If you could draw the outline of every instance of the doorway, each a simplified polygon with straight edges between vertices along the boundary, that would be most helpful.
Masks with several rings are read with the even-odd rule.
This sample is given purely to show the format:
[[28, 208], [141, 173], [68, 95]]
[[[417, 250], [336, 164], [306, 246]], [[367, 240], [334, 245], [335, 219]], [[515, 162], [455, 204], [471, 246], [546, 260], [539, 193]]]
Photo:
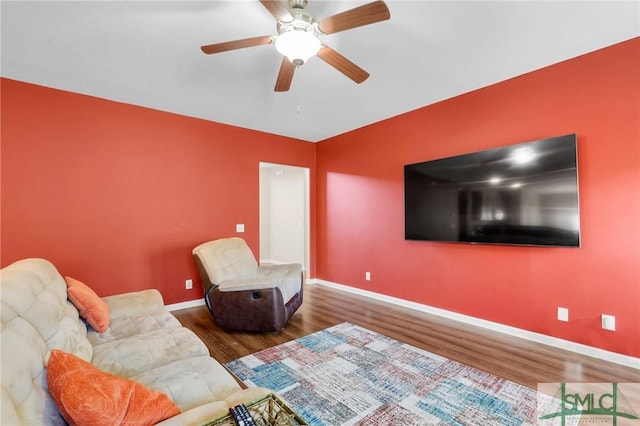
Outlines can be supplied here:
[[309, 213], [309, 168], [272, 163], [260, 162], [260, 225], [260, 263], [299, 263], [303, 265], [304, 270], [308, 271], [310, 262]]

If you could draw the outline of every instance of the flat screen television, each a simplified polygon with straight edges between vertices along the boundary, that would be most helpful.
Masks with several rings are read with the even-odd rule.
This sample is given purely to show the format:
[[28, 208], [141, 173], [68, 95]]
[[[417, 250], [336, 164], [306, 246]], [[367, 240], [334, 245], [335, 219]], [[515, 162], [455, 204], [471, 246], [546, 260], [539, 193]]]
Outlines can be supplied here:
[[407, 165], [404, 166], [405, 240], [413, 240], [519, 245], [580, 247], [580, 228], [576, 134], [571, 134], [462, 155]]

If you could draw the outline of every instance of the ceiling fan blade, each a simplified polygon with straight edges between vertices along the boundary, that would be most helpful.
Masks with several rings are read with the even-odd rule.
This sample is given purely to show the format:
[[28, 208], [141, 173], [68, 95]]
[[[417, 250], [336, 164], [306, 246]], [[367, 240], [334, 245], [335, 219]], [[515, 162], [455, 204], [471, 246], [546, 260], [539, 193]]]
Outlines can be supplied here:
[[277, 92], [284, 92], [289, 90], [292, 80], [296, 66], [295, 64], [294, 64], [285, 57], [283, 57], [281, 65], [274, 90]]
[[213, 54], [233, 50], [267, 44], [273, 43], [273, 38], [270, 36], [262, 36], [260, 37], [256, 37], [220, 43], [202, 46], [201, 45], [201, 50], [206, 54]]
[[285, 22], [289, 22], [293, 21], [293, 17], [290, 12], [286, 2], [283, 2], [279, 0], [260, 0], [260, 3], [279, 21]]
[[330, 47], [324, 46], [319, 50], [317, 55], [324, 61], [354, 81], [359, 84], [366, 80], [369, 76], [369, 73], [362, 69]]
[[383, 1], [380, 0], [331, 16], [320, 21], [319, 26], [320, 31], [325, 34], [330, 34], [382, 21], [390, 19], [390, 13], [388, 8]]

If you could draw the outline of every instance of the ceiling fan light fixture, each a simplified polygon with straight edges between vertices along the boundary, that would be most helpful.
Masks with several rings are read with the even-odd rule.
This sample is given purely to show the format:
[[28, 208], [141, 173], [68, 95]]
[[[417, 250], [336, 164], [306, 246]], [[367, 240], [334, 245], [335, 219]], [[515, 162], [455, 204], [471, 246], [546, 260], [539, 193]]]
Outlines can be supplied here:
[[328, 17], [318, 21], [313, 14], [305, 10], [308, 0], [258, 0], [276, 20], [277, 36], [262, 36], [200, 46], [204, 54], [212, 54], [261, 45], [274, 44], [278, 52], [283, 55], [274, 88], [275, 92], [285, 92], [289, 90], [294, 73], [299, 66], [303, 64], [312, 56], [316, 56], [356, 83], [362, 83], [370, 76], [367, 72], [331, 48], [321, 43], [320, 37], [390, 19], [390, 14], [384, 0], [375, 0], [371, 2]]
[[321, 43], [317, 36], [313, 33], [302, 30], [293, 29], [282, 33], [276, 38], [275, 46], [278, 51], [289, 59], [293, 63], [297, 65], [303, 64], [312, 56], [317, 54], [321, 47]]

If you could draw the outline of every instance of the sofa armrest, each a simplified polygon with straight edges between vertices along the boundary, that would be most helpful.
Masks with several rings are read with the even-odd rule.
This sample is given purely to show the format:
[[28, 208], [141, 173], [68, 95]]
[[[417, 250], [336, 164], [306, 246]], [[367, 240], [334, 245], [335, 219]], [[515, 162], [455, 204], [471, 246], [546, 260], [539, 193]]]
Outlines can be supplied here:
[[229, 405], [224, 401], [215, 401], [204, 405], [198, 406], [156, 424], [159, 426], [198, 426], [206, 423], [216, 418], [224, 415], [228, 413]]
[[150, 289], [136, 292], [132, 292], [109, 296], [103, 298], [109, 307], [110, 313], [110, 318], [114, 319], [135, 314], [160, 310], [164, 310], [164, 302], [162, 296], [158, 290], [154, 289]]
[[223, 400], [211, 402], [191, 409], [158, 423], [157, 426], [184, 426], [201, 425], [209, 422], [228, 413], [229, 408], [241, 403], [246, 404], [259, 399], [273, 392], [269, 389], [257, 387], [259, 388], [249, 388], [236, 391]]
[[224, 399], [230, 408], [231, 407], [240, 404], [248, 404], [259, 399], [264, 397], [274, 392], [269, 389], [261, 387], [251, 387], [249, 388], [241, 389], [234, 392]]
[[280, 278], [290, 276], [301, 276], [303, 268], [301, 264], [293, 263], [295, 264], [286, 264], [266, 265], [258, 267], [257, 273], [259, 278]]
[[248, 290], [259, 290], [272, 289], [278, 287], [279, 283], [277, 280], [267, 278], [265, 279], [252, 279], [232, 280], [226, 281], [220, 284], [217, 288], [219, 291], [224, 292], [243, 291]]
[[301, 290], [303, 284], [302, 265], [295, 263], [293, 264], [289, 264], [267, 265], [259, 267], [257, 272], [258, 276], [258, 279], [271, 280], [275, 281], [277, 283], [277, 287], [282, 291], [284, 302], [287, 303]]

